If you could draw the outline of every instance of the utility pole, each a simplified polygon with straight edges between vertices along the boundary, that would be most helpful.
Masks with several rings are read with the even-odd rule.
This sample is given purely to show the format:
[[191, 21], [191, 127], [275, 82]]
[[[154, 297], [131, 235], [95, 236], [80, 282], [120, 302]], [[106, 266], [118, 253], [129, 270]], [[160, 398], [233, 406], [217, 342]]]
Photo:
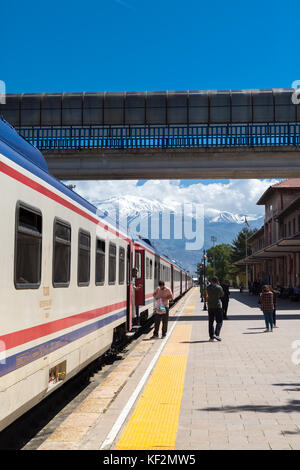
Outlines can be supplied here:
[[[246, 284], [245, 289], [248, 289], [248, 266], [246, 263]], [[246, 259], [248, 255], [247, 253], [248, 249], [247, 244], [247, 228], [245, 234], [246, 251], [245, 249]]]
[[217, 237], [213, 236], [211, 236], [211, 240], [213, 243], [213, 276], [215, 276], [215, 242], [217, 241]]
[[205, 264], [207, 256], [206, 257], [205, 250], [203, 250], [203, 256], [204, 274], [204, 290], [203, 288], [204, 302], [203, 311], [205, 311], [207, 310], [206, 299], [206, 264]]

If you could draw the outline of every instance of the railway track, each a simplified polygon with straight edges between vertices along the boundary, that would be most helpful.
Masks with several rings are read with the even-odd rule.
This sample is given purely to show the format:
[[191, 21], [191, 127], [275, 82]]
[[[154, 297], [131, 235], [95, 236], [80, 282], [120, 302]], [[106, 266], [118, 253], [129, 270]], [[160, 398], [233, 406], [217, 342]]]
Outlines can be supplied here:
[[[136, 346], [151, 329], [153, 322], [153, 316], [140, 327], [136, 330], [134, 335], [130, 337], [125, 336], [122, 341], [116, 341], [112, 346], [110, 350], [90, 364], [62, 386], [14, 422], [0, 433], [0, 450], [36, 450], [48, 437], [69, 415], [113, 370]], [[170, 308], [171, 312], [181, 299], [178, 299]]]
[[153, 318], [150, 318], [138, 329], [132, 337], [125, 337], [123, 340], [113, 344], [111, 349], [90, 364], [62, 386], [14, 422], [0, 433], [0, 450], [36, 450], [42, 443], [71, 412], [102, 382], [119, 363], [120, 360], [124, 359], [135, 346], [149, 330], [153, 322]]

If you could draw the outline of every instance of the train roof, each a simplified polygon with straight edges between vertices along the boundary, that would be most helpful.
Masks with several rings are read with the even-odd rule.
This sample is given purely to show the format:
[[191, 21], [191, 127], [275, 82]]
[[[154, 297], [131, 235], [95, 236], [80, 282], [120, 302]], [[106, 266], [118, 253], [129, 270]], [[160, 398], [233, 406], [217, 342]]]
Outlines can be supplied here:
[[38, 167], [43, 171], [48, 172], [48, 168], [45, 160], [43, 156], [40, 151], [20, 136], [12, 126], [0, 116], [0, 151], [2, 152], [4, 145], [8, 146], [12, 150], [20, 154], [27, 160]]
[[149, 249], [172, 264], [174, 264], [180, 269], [187, 271], [177, 263], [172, 261], [167, 255], [161, 255], [148, 239], [144, 239], [134, 234], [130, 234], [126, 227], [116, 227], [114, 221], [101, 210], [86, 200], [67, 186], [58, 180], [49, 173], [47, 164], [41, 152], [19, 135], [11, 125], [0, 116], [0, 151], [3, 155], [16, 163], [34, 175], [38, 177], [68, 197], [99, 217], [99, 219], [103, 219], [116, 229], [129, 237], [134, 241]]
[[189, 273], [186, 269], [181, 266], [178, 262], [170, 259], [168, 255], [159, 252], [155, 247], [150, 240], [142, 237], [141, 237], [137, 234], [133, 236], [133, 241], [139, 244], [143, 247], [146, 248], [151, 251], [155, 254], [166, 260], [166, 261], [187, 273]]

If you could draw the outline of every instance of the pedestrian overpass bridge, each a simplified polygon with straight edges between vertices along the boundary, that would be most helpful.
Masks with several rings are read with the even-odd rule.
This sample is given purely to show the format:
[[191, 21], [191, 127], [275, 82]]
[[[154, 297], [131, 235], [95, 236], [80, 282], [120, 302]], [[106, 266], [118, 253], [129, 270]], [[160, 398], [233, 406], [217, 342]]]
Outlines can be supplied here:
[[5, 104], [0, 105], [0, 112], [6, 120], [12, 124], [24, 138], [40, 149], [46, 158], [50, 172], [59, 179], [124, 179], [243, 178], [300, 177], [300, 105], [293, 102], [294, 89], [271, 89], [263, 90], [130, 92], [118, 93], [77, 93], [13, 94], [7, 95]]

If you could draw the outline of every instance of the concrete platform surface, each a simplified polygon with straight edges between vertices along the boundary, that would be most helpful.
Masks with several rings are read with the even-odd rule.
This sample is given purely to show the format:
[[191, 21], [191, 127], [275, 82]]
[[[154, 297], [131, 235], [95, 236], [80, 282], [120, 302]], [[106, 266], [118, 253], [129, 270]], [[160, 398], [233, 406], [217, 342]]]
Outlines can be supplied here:
[[265, 325], [262, 313], [257, 304], [257, 298], [232, 290], [228, 310], [228, 320], [224, 321], [221, 333], [222, 341], [209, 342], [207, 313], [200, 301], [199, 288], [193, 288], [177, 305], [169, 321], [168, 336], [163, 339], [151, 339], [152, 332], [145, 336], [104, 382], [98, 386], [38, 449], [133, 449], [159, 450], [236, 449], [300, 449], [300, 311], [300, 303], [278, 300], [277, 327], [272, 333], [264, 333]]

